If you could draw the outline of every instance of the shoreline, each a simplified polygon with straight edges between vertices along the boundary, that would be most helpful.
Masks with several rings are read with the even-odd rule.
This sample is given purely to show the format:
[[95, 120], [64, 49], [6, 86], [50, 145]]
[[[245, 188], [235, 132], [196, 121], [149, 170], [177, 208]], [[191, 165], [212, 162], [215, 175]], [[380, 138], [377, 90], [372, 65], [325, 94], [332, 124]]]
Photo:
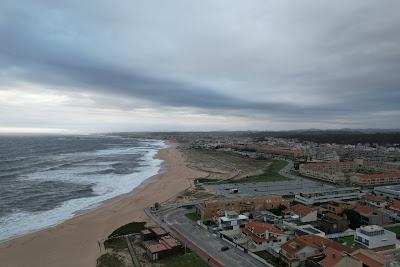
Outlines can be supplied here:
[[166, 141], [168, 147], [159, 150], [156, 157], [163, 160], [159, 173], [148, 178], [130, 192], [104, 201], [97, 207], [88, 210], [84, 210], [72, 218], [53, 226], [11, 239], [0, 242], [0, 261], [3, 266], [96, 266], [96, 259], [101, 255], [97, 242], [105, 238], [114, 230], [124, 224], [134, 221], [149, 221], [143, 210], [145, 207], [152, 206], [156, 202], [163, 202], [169, 200], [190, 186], [193, 179], [202, 176], [201, 172], [188, 168], [183, 155], [177, 148], [177, 144]]

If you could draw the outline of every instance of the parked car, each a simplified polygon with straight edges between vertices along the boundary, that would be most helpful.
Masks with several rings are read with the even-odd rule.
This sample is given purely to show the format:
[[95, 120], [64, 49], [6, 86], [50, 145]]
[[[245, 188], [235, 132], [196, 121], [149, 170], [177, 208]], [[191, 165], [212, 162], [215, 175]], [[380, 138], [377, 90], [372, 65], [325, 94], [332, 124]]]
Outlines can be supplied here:
[[225, 247], [221, 247], [220, 251], [221, 249], [221, 251], [225, 251], [229, 250], [229, 247], [227, 246], [223, 246]]

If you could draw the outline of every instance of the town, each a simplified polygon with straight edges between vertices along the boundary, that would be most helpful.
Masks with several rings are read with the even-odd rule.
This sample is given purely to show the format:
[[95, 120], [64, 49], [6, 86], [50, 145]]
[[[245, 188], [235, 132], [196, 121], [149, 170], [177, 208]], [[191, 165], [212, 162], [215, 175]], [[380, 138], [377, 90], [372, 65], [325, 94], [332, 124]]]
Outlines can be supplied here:
[[[249, 135], [213, 134], [161, 136], [175, 141], [197, 168], [208, 171], [208, 176], [196, 179], [190, 188], [175, 198], [163, 203], [156, 203], [144, 210], [154, 224], [149, 226], [142, 225], [135, 233], [124, 235], [130, 245], [129, 250], [135, 266], [164, 266], [154, 264], [191, 254], [191, 266], [319, 266], [323, 267], [344, 266], [400, 266], [400, 184], [400, 150], [399, 144], [348, 144], [320, 143], [293, 138], [273, 137], [256, 138]], [[104, 246], [106, 250], [113, 251], [111, 246]], [[113, 243], [111, 238], [104, 243]]]

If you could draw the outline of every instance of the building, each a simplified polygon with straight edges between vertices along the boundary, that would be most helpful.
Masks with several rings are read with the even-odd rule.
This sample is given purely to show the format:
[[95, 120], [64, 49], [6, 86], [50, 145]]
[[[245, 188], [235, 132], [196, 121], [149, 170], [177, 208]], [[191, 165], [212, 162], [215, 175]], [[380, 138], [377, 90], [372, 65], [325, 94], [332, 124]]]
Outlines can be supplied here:
[[325, 214], [323, 218], [320, 221], [321, 225], [320, 226], [323, 231], [328, 234], [343, 232], [349, 228], [349, 222], [345, 216], [340, 216], [336, 214], [332, 213], [328, 212], [330, 213]]
[[289, 235], [273, 225], [264, 223], [248, 223], [242, 230], [243, 234], [248, 237], [249, 242], [248, 243], [248, 249], [253, 252], [267, 249], [268, 247], [272, 248], [275, 247], [279, 248], [283, 244], [287, 242]]
[[350, 203], [339, 201], [331, 201], [322, 205], [321, 206], [327, 210], [329, 212], [337, 215], [341, 215], [342, 214], [344, 210], [353, 208], [353, 207]]
[[388, 199], [400, 200], [400, 185], [394, 185], [390, 186], [385, 186], [375, 187], [374, 189], [374, 193], [377, 195], [382, 196]]
[[146, 250], [146, 253], [151, 260], [155, 261], [180, 252], [180, 249], [181, 245], [179, 241], [171, 236], [167, 235], [166, 236], [162, 236], [158, 242], [159, 243], [157, 243], [153, 241], [146, 241], [144, 242], [144, 246]]
[[340, 162], [321, 162], [316, 163], [311, 163], [301, 164], [299, 167], [299, 173], [302, 175], [313, 178], [322, 180], [333, 183], [341, 183], [345, 182], [345, 177], [343, 172], [341, 171], [340, 166]]
[[350, 181], [355, 184], [365, 186], [373, 186], [391, 184], [396, 184], [400, 183], [400, 172], [395, 172], [393, 173], [389, 173], [367, 174], [357, 174], [350, 177]]
[[[360, 249], [359, 249], [350, 254], [352, 257], [357, 259], [363, 263], [363, 267], [383, 267], [390, 266], [388, 260], [387, 260], [381, 255], [374, 252], [370, 250]], [[391, 265], [394, 266], [398, 266], [396, 265]]]
[[394, 248], [396, 243], [396, 234], [381, 227], [377, 225], [368, 225], [366, 226], [362, 226], [356, 229], [356, 234], [355, 232], [354, 240], [369, 249], [378, 250], [382, 250], [392, 248]]
[[301, 204], [297, 204], [290, 207], [283, 211], [283, 215], [285, 218], [289, 218], [288, 217], [297, 219], [301, 222], [305, 223], [306, 222], [312, 222], [317, 220], [317, 210], [303, 205]]
[[340, 251], [330, 247], [327, 247], [323, 252], [324, 256], [326, 257], [322, 260], [318, 262], [318, 266], [325, 267], [363, 267], [363, 262], [349, 254], [342, 251]]
[[307, 236], [297, 237], [290, 240], [281, 246], [281, 249], [279, 253], [281, 261], [287, 266], [292, 267], [296, 267], [301, 265], [309, 261], [313, 261], [313, 262], [322, 260], [324, 257], [323, 251], [330, 248], [346, 253], [350, 253], [354, 250], [347, 246], [341, 244], [329, 239], [313, 235], [309, 235]]
[[384, 208], [389, 204], [385, 197], [381, 196], [369, 195], [366, 195], [362, 196], [362, 199], [367, 205], [378, 208]]
[[234, 211], [225, 211], [225, 216], [219, 218], [218, 222], [220, 230], [237, 230], [244, 227], [248, 222], [249, 221], [247, 216], [238, 213]]
[[361, 223], [364, 225], [383, 225], [389, 222], [390, 222], [390, 220], [384, 213], [377, 209], [372, 208], [368, 206], [357, 204], [353, 211], [357, 212], [360, 215], [361, 219]]
[[196, 212], [202, 220], [209, 219], [215, 217], [219, 217], [223, 215], [225, 211], [235, 211], [239, 213], [249, 212], [253, 210], [265, 210], [274, 209], [282, 205], [286, 207], [288, 206], [288, 201], [280, 196], [260, 196], [258, 197], [254, 197], [240, 198], [204, 201], [196, 206]]
[[335, 188], [327, 190], [321, 190], [309, 192], [302, 193], [295, 195], [295, 201], [302, 204], [307, 205], [313, 205], [321, 203], [326, 203], [334, 201], [351, 200], [355, 200], [359, 199], [363, 195], [359, 187], [343, 187], [341, 188]]

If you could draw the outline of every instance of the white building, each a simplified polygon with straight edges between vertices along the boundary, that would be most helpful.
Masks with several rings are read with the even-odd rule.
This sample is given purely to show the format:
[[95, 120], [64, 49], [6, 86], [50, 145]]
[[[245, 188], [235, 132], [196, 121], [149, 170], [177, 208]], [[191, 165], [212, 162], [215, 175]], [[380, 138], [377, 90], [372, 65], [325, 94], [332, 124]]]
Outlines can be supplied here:
[[362, 226], [356, 229], [356, 234], [355, 232], [354, 240], [359, 243], [370, 249], [378, 250], [395, 247], [396, 241], [396, 234], [381, 227], [377, 225], [369, 225], [365, 226]]
[[321, 190], [309, 192], [302, 193], [295, 195], [295, 201], [301, 203], [305, 205], [312, 205], [320, 203], [326, 203], [331, 201], [354, 200], [359, 199], [363, 194], [358, 187], [344, 187], [340, 188], [334, 188], [326, 190]]
[[223, 230], [238, 230], [239, 228], [243, 228], [248, 222], [248, 217], [244, 215], [238, 213], [234, 211], [225, 211], [225, 216], [219, 218], [218, 223], [219, 221], [219, 228]]
[[374, 190], [375, 194], [379, 196], [383, 196], [390, 199], [400, 200], [400, 185], [393, 185], [389, 186], [385, 186], [375, 187]]

